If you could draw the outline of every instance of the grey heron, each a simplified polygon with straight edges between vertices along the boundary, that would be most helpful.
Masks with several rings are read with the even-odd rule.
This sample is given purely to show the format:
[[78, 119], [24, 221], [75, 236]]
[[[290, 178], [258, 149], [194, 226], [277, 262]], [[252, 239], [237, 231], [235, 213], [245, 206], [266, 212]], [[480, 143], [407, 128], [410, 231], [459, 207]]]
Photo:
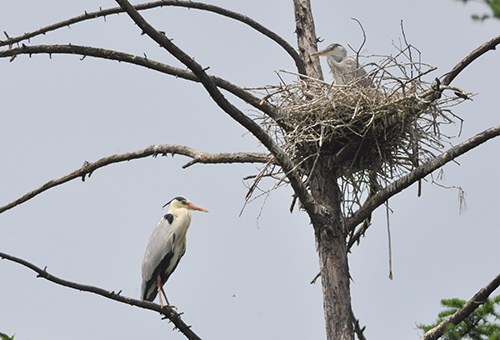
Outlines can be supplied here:
[[[327, 62], [330, 68], [334, 78], [336, 85], [346, 85], [354, 82], [364, 87], [367, 87], [371, 85], [371, 81], [367, 76], [367, 72], [358, 63], [356, 59], [350, 56], [347, 56], [347, 51], [343, 46], [337, 43], [335, 43], [330, 45], [325, 49], [310, 55], [313, 56], [327, 56]], [[355, 82], [360, 77], [359, 81]]]
[[191, 218], [189, 210], [208, 211], [197, 206], [184, 197], [178, 196], [163, 206], [169, 205], [167, 212], [158, 222], [154, 228], [150, 236], [146, 247], [142, 264], [142, 273], [141, 300], [153, 301], [159, 294], [160, 304], [163, 307], [161, 292], [165, 298], [167, 305], [171, 306], [163, 289], [163, 286], [174, 271], [186, 250], [186, 233], [190, 224]]

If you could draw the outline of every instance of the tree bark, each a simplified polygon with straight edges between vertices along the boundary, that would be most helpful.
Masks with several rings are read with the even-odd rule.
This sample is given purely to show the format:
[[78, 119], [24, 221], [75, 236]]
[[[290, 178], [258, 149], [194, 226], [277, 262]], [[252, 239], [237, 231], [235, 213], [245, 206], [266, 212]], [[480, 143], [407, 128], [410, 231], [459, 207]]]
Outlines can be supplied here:
[[318, 204], [324, 207], [324, 212], [321, 216], [314, 219], [313, 223], [320, 266], [323, 295], [323, 302], [327, 340], [354, 340], [350, 292], [350, 278], [348, 265], [346, 240], [347, 234], [342, 221], [340, 205], [341, 201], [341, 193], [337, 183], [327, 162], [320, 162], [316, 166], [310, 182], [311, 191]]
[[[341, 193], [336, 180], [327, 159], [319, 159], [310, 178], [310, 190], [314, 199], [322, 208], [320, 212], [309, 213], [314, 230], [320, 266], [327, 340], [354, 340], [350, 290], [350, 279], [347, 256], [346, 234], [341, 215]], [[309, 0], [293, 0], [295, 13], [296, 30], [299, 53], [306, 66], [307, 75], [314, 78], [323, 79], [319, 58], [311, 59], [310, 54], [317, 51], [317, 41], [311, 7]]]
[[295, 16], [296, 26], [297, 42], [300, 56], [304, 62], [306, 69], [306, 74], [307, 76], [323, 80], [322, 69], [318, 58], [312, 60], [310, 54], [317, 52], [317, 40], [310, 2], [309, 0], [293, 0]]

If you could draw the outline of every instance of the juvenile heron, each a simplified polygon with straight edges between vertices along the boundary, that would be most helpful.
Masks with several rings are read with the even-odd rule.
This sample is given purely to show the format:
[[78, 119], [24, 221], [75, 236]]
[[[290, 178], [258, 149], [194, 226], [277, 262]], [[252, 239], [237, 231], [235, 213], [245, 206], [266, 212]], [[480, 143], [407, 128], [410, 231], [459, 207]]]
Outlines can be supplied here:
[[341, 44], [335, 43], [330, 45], [325, 49], [311, 55], [312, 56], [327, 56], [327, 62], [330, 68], [334, 78], [336, 85], [347, 85], [359, 78], [360, 78], [356, 83], [364, 87], [367, 87], [371, 85], [371, 81], [367, 76], [367, 72], [358, 63], [355, 58], [348, 56], [345, 48]]
[[167, 305], [171, 306], [163, 289], [163, 286], [174, 271], [186, 250], [186, 233], [191, 221], [191, 216], [189, 210], [208, 211], [195, 205], [183, 196], [177, 196], [162, 207], [169, 205], [167, 212], [158, 222], [154, 228], [149, 238], [145, 251], [142, 268], [141, 300], [154, 301], [158, 293], [161, 307], [163, 307], [161, 292], [165, 298]]

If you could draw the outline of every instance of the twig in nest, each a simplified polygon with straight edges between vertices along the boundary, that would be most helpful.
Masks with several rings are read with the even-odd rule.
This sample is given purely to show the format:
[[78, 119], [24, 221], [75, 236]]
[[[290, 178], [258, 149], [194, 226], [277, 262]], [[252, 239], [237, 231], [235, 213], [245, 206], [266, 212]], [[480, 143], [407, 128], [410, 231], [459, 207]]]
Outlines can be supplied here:
[[[290, 84], [282, 84], [277, 91], [266, 95], [265, 99], [278, 108], [283, 114], [283, 120], [279, 123], [287, 126], [286, 130], [265, 116], [259, 118], [266, 131], [275, 137], [293, 161], [306, 187], [317, 162], [327, 163], [333, 177], [339, 180], [344, 196], [342, 211], [348, 217], [367, 195], [371, 173], [385, 180], [399, 178], [432, 157], [443, 148], [448, 136], [441, 133], [441, 125], [455, 123], [457, 117], [447, 108], [469, 97], [464, 90], [442, 85], [435, 81], [431, 84], [422, 82], [422, 77], [436, 69], [420, 61], [420, 52], [408, 43], [405, 37], [405, 44], [397, 48], [397, 55], [381, 57], [369, 73], [373, 86], [365, 88], [350, 84], [340, 87], [304, 77]], [[441, 95], [444, 90], [456, 91], [460, 96], [451, 98]], [[419, 53], [418, 61], [413, 60], [412, 49]], [[257, 184], [261, 178], [255, 178]]]

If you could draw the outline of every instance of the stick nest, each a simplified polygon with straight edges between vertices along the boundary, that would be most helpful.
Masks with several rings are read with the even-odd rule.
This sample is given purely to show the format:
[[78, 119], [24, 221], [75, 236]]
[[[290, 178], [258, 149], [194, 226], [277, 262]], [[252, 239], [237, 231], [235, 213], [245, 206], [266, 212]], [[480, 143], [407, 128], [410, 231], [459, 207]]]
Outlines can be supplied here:
[[[337, 86], [313, 79], [304, 79], [274, 87], [264, 99], [281, 109], [282, 119], [277, 122], [264, 116], [260, 118], [268, 131], [276, 136], [282, 147], [289, 154], [306, 181], [318, 161], [326, 162], [333, 176], [340, 179], [345, 198], [344, 213], [352, 212], [353, 205], [361, 205], [360, 200], [363, 192], [376, 191], [382, 179], [386, 181], [404, 175], [427, 160], [444, 147], [443, 143], [450, 137], [441, 132], [442, 125], [462, 121], [450, 111], [449, 107], [467, 98], [465, 92], [455, 88], [441, 87], [437, 78], [433, 84], [422, 82], [421, 77], [435, 68], [408, 60], [403, 63], [398, 61], [396, 57], [383, 57], [367, 75], [372, 83], [370, 87], [362, 87], [357, 84]], [[261, 176], [272, 175], [274, 168], [271, 164], [261, 172]], [[453, 89], [456, 96], [446, 97], [443, 93], [444, 89]]]

